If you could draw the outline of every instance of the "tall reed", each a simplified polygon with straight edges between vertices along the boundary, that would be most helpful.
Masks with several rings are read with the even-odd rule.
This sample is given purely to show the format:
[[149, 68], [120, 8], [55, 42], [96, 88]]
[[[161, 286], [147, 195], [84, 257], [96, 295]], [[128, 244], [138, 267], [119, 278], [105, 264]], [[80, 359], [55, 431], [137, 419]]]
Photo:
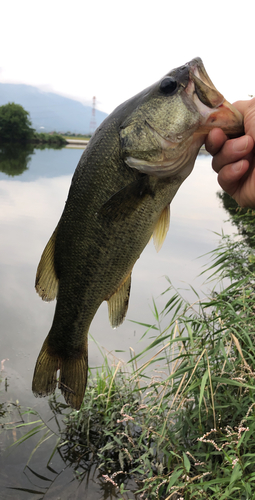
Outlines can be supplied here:
[[[111, 363], [106, 355], [100, 370], [90, 372], [88, 388], [80, 412], [72, 411], [65, 416], [64, 427], [50, 434], [46, 424], [36, 418], [31, 433], [40, 431], [42, 436], [33, 453], [37, 452], [44, 439], [55, 438], [50, 461], [59, 452], [63, 460], [72, 466], [75, 474], [81, 481], [87, 477], [92, 464], [96, 464], [105, 482], [115, 486], [117, 498], [138, 498], [174, 500], [189, 499], [245, 500], [255, 498], [255, 364], [255, 324], [255, 258], [254, 251], [244, 240], [223, 235], [219, 247], [212, 253], [208, 269], [210, 273], [211, 294], [201, 299], [194, 289], [194, 303], [187, 302], [167, 278], [167, 288], [163, 293], [166, 299], [165, 307], [159, 312], [154, 300], [154, 317], [151, 324], [145, 324], [145, 335], [155, 336], [150, 345], [137, 355], [132, 352], [130, 362], [126, 365], [117, 360]], [[49, 401], [55, 418], [67, 407], [54, 398]], [[128, 491], [130, 478], [136, 481], [137, 488], [135, 492]], [[16, 445], [30, 437], [28, 432], [20, 438]]]

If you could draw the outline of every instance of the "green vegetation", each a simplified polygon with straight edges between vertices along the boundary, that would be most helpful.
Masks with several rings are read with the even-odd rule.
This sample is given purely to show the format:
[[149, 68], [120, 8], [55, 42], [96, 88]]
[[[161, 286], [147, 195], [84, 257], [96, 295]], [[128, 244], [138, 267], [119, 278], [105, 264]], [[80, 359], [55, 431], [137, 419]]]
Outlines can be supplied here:
[[31, 141], [33, 137], [34, 133], [31, 122], [29, 118], [29, 113], [20, 105], [13, 103], [9, 103], [0, 107], [0, 141], [4, 143], [5, 142], [18, 142], [23, 143]]
[[29, 142], [24, 144], [20, 143], [0, 143], [0, 171], [5, 173], [6, 175], [13, 176], [21, 175], [25, 170], [28, 170], [31, 159], [31, 155], [34, 154], [34, 149], [44, 149], [48, 148], [55, 149], [59, 149], [63, 147], [62, 137], [48, 134], [38, 134], [38, 138], [36, 143]]
[[[208, 297], [201, 299], [193, 289], [195, 300], [192, 304], [184, 300], [180, 292], [174, 289], [169, 280], [165, 291], [166, 303], [160, 314], [154, 301], [154, 318], [152, 324], [144, 324], [145, 335], [151, 338], [151, 345], [135, 356], [133, 352], [128, 366], [116, 361], [112, 364], [105, 356], [103, 365], [94, 375], [90, 369], [88, 386], [81, 411], [72, 411], [55, 397], [48, 400], [56, 422], [64, 418], [64, 425], [57, 424], [56, 431], [33, 410], [23, 412], [24, 422], [15, 428], [26, 432], [15, 442], [16, 447], [37, 433], [40, 437], [28, 460], [27, 466], [31, 472], [32, 457], [40, 452], [40, 446], [51, 438], [52, 448], [48, 462], [54, 470], [54, 460], [59, 454], [67, 467], [72, 467], [76, 478], [82, 481], [88, 479], [92, 466], [96, 466], [105, 484], [115, 488], [116, 497], [123, 499], [138, 498], [174, 500], [181, 499], [239, 500], [254, 499], [255, 469], [255, 331], [254, 325], [255, 309], [255, 252], [244, 239], [222, 236], [221, 245], [212, 253], [209, 267], [212, 291]], [[40, 489], [41, 499], [46, 495], [55, 479], [51, 483], [47, 477], [44, 489]], [[250, 214], [243, 214], [242, 223], [249, 232]], [[136, 491], [131, 491], [130, 478], [136, 481]], [[33, 471], [34, 478], [43, 476], [41, 471]]]
[[53, 134], [38, 133], [31, 127], [32, 123], [31, 124], [29, 113], [20, 105], [13, 103], [9, 103], [3, 106], [0, 106], [0, 145], [13, 144], [26, 144], [30, 143], [42, 145], [43, 144], [62, 146], [66, 144], [66, 140], [60, 135], [54, 132]]
[[35, 148], [39, 149], [50, 148], [58, 149], [66, 145], [66, 140], [60, 135], [54, 132], [52, 134], [38, 133], [31, 127], [31, 122], [29, 118], [29, 113], [20, 105], [13, 103], [9, 103], [0, 107], [0, 171], [10, 176], [14, 176], [22, 174], [27, 169]]
[[55, 147], [53, 146], [61, 147], [66, 145], [66, 141], [65, 138], [61, 135], [54, 132], [50, 134], [46, 133], [39, 133], [35, 132], [33, 138], [32, 143], [40, 145], [47, 144], [51, 147], [51, 146]]
[[232, 224], [236, 226], [238, 232], [244, 239], [248, 246], [254, 246], [255, 226], [254, 222], [255, 212], [254, 210], [246, 208], [240, 208], [235, 200], [229, 195], [223, 191], [217, 193], [217, 195], [221, 201], [225, 210], [228, 212], [231, 217]]

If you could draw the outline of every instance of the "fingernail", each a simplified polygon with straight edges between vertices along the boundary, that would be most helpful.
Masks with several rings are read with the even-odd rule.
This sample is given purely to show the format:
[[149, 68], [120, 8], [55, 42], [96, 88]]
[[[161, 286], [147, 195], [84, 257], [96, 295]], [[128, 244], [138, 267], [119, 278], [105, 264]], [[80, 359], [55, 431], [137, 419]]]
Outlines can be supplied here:
[[239, 161], [235, 163], [232, 164], [232, 170], [234, 173], [238, 173], [242, 168], [243, 164], [243, 160]]
[[243, 136], [241, 137], [236, 139], [233, 144], [233, 150], [236, 152], [241, 152], [246, 150], [248, 145], [248, 138], [247, 136]]

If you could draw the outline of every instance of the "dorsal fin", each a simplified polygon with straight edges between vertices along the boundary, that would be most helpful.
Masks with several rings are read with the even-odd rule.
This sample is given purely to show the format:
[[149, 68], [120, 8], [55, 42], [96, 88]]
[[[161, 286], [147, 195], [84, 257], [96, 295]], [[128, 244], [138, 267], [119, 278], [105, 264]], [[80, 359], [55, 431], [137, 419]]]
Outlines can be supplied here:
[[116, 292], [112, 295], [108, 301], [108, 307], [109, 319], [112, 327], [114, 328], [120, 325], [123, 321], [125, 317], [128, 307], [129, 298], [131, 283], [131, 272]]
[[35, 285], [36, 290], [42, 299], [46, 301], [50, 301], [54, 299], [57, 295], [58, 291], [58, 279], [55, 271], [54, 262], [55, 244], [57, 228], [56, 228], [46, 246], [41, 257], [37, 270]]
[[161, 248], [167, 234], [169, 228], [170, 222], [170, 205], [167, 205], [162, 212], [158, 220], [153, 232], [153, 237], [154, 245], [157, 251], [158, 252]]

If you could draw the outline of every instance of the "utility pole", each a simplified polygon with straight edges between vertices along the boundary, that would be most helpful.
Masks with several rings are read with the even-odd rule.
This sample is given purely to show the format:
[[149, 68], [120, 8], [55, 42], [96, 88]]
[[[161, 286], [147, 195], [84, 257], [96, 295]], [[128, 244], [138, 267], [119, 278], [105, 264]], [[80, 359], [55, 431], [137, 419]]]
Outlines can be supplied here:
[[92, 111], [90, 125], [90, 134], [92, 135], [95, 131], [97, 127], [95, 111], [96, 109], [96, 96], [93, 96], [92, 105]]

